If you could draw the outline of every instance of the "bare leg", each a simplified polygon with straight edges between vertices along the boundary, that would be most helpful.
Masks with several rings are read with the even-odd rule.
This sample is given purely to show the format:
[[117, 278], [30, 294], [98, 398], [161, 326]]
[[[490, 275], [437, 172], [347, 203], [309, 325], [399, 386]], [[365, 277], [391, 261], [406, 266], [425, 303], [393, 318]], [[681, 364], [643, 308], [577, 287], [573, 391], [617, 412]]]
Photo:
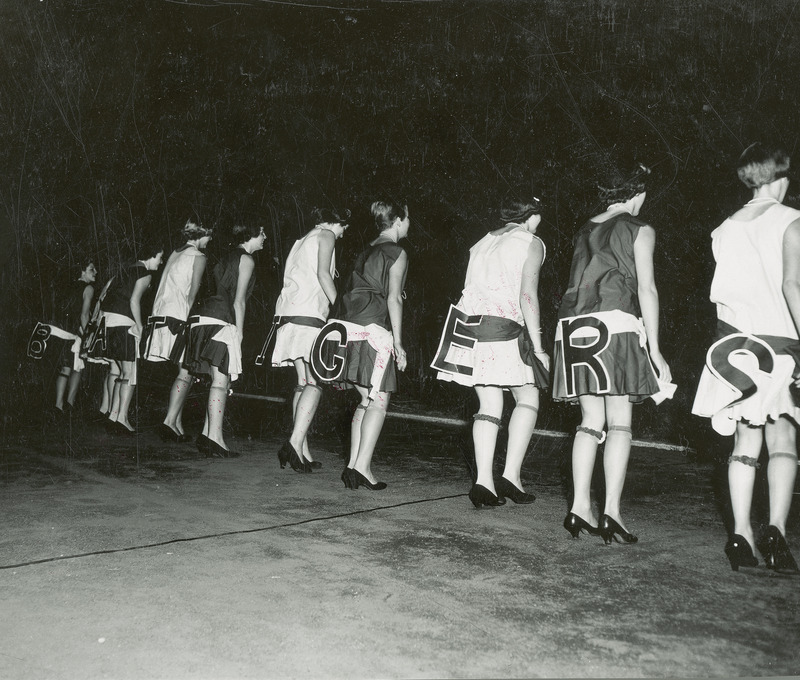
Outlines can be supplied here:
[[114, 379], [112, 388], [110, 392], [110, 409], [108, 415], [109, 420], [113, 422], [117, 422], [120, 409], [120, 391], [122, 378], [121, 373], [120, 362], [113, 361], [112, 366], [116, 368], [116, 373]]
[[761, 451], [763, 440], [763, 428], [759, 427], [752, 428], [741, 422], [737, 423], [733, 452], [729, 458], [728, 477], [734, 523], [734, 533], [744, 537], [750, 544], [751, 548], [755, 548], [755, 543], [751, 523], [751, 507], [757, 462]]
[[116, 420], [123, 425], [130, 431], [135, 431], [129, 421], [129, 410], [133, 394], [135, 387], [131, 383], [135, 369], [135, 361], [122, 361], [122, 379], [118, 382], [119, 388], [119, 410]]
[[72, 370], [69, 378], [66, 402], [71, 406], [74, 406], [81, 381], [82, 371], [76, 370]]
[[794, 489], [798, 461], [796, 443], [796, 429], [788, 419], [781, 417], [778, 421], [765, 425], [765, 438], [769, 455], [769, 462], [767, 470], [770, 504], [770, 517], [769, 524], [778, 528], [782, 534], [786, 536], [786, 523], [791, 505]]
[[113, 398], [113, 393], [116, 380], [119, 376], [119, 367], [116, 362], [112, 361], [109, 364], [109, 371], [103, 382], [103, 390], [101, 402], [99, 410], [105, 416], [109, 417]]
[[302, 391], [296, 391], [293, 403], [293, 429], [290, 439], [290, 444], [300, 455], [301, 460], [314, 461], [309, 452], [307, 435], [316, 413], [321, 397], [321, 387], [316, 384], [308, 364], [302, 359], [298, 359], [295, 363], [298, 375], [298, 387], [302, 387]]
[[70, 367], [64, 366], [61, 370], [56, 379], [55, 385], [56, 395], [55, 408], [63, 411], [64, 407], [64, 398], [69, 380], [72, 372]]
[[351, 421], [351, 433], [350, 456], [348, 464], [348, 468], [353, 468], [357, 460], [361, 437], [361, 425], [365, 414], [369, 404], [368, 390], [359, 386], [355, 386], [361, 398], [361, 402], [357, 405]]
[[591, 525], [596, 527], [597, 521], [592, 510], [591, 499], [591, 484], [597, 449], [605, 422], [605, 405], [602, 397], [594, 395], [581, 395], [579, 399], [582, 415], [581, 425], [576, 433], [573, 443], [572, 454], [573, 500], [571, 512], [583, 519]]
[[207, 410], [206, 425], [204, 428], [204, 433], [210, 439], [218, 444], [227, 451], [228, 449], [223, 437], [223, 425], [225, 408], [230, 380], [228, 375], [220, 372], [218, 368], [212, 365], [212, 384], [209, 390], [209, 394]]
[[624, 528], [620, 513], [620, 502], [625, 480], [630, 453], [632, 436], [631, 431], [632, 405], [628, 397], [624, 396], [608, 396], [604, 398], [608, 429], [607, 439], [604, 450], [604, 468], [606, 492], [603, 512]]
[[502, 414], [503, 402], [502, 388], [491, 386], [476, 386], [475, 390], [479, 399], [479, 412], [475, 414], [472, 430], [476, 464], [476, 483], [484, 487], [496, 495], [496, 491], [493, 477], [493, 466], [496, 443]]
[[193, 381], [187, 369], [181, 367], [175, 379], [171, 388], [168, 409], [164, 422], [164, 424], [180, 434], [184, 434], [182, 423], [182, 417], [183, 409], [189, 394]]
[[[363, 475], [374, 485], [377, 481], [371, 471], [371, 462], [374, 452], [385, 418], [390, 398], [390, 393], [378, 392], [374, 399], [367, 398], [368, 404], [366, 409], [363, 413], [360, 426], [360, 435], [357, 454], [352, 467]], [[365, 396], [362, 395], [362, 403]], [[362, 388], [358, 388], [360, 393]]]
[[539, 391], [534, 385], [525, 385], [517, 387], [512, 387], [511, 391], [516, 401], [516, 405], [510, 417], [507, 450], [503, 476], [519, 489], [523, 490], [520, 474], [522, 465], [536, 424], [539, 404]]

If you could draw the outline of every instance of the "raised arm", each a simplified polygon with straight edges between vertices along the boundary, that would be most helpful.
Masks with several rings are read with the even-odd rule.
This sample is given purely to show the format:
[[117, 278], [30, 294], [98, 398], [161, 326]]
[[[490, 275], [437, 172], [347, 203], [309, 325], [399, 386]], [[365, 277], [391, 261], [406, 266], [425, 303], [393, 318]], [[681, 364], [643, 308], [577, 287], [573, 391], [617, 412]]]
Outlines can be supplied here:
[[533, 238], [528, 248], [526, 259], [523, 265], [519, 301], [525, 324], [532, 341], [535, 353], [547, 370], [550, 366], [550, 359], [545, 350], [542, 341], [541, 320], [540, 307], [538, 297], [538, 290], [541, 267], [544, 256], [544, 248], [542, 242], [537, 238]]
[[782, 290], [796, 329], [800, 332], [800, 220], [796, 220], [789, 225], [784, 234], [782, 251], [783, 267], [783, 273]]
[[234, 303], [234, 309], [235, 323], [240, 341], [242, 340], [246, 305], [246, 295], [249, 283], [254, 271], [254, 261], [251, 255], [244, 253], [240, 258], [237, 288]]
[[654, 277], [653, 256], [655, 244], [655, 230], [648, 225], [644, 225], [639, 230], [634, 243], [634, 255], [638, 284], [638, 297], [649, 348], [649, 354], [661, 380], [671, 381], [671, 371], [660, 351], [659, 340], [659, 299]]
[[192, 308], [202, 281], [202, 277], [205, 270], [207, 258], [202, 253], [201, 255], [195, 256], [193, 260], [192, 279], [189, 292], [187, 299], [189, 309]]
[[141, 303], [142, 296], [149, 286], [152, 278], [151, 273], [136, 280], [130, 300], [130, 308], [134, 321], [136, 325], [137, 335], [141, 337], [142, 328]]
[[90, 320], [91, 310], [91, 304], [94, 293], [94, 286], [90, 284], [85, 287], [82, 296], [82, 303], [80, 317], [80, 328], [81, 334], [85, 330]]
[[402, 326], [403, 304], [402, 296], [407, 272], [408, 260], [407, 253], [403, 250], [389, 271], [389, 289], [387, 299], [387, 303], [393, 337], [395, 355], [398, 369], [404, 371], [407, 364], [406, 353], [402, 345]]
[[326, 229], [322, 229], [320, 234], [317, 263], [317, 277], [321, 287], [325, 294], [331, 305], [335, 302], [337, 294], [334, 282], [330, 272], [336, 238], [334, 234]]

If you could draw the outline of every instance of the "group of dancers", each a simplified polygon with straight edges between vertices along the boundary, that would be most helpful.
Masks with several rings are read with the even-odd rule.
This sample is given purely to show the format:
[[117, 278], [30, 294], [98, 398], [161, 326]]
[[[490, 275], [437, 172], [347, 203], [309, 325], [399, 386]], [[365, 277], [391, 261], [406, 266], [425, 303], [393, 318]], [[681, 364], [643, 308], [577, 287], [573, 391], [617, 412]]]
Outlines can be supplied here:
[[[632, 173], [600, 191], [604, 209], [581, 226], [576, 235], [569, 281], [561, 300], [552, 359], [543, 342], [539, 301], [539, 278], [547, 247], [537, 235], [543, 204], [536, 198], [515, 197], [502, 202], [496, 226], [472, 247], [461, 299], [450, 308], [432, 366], [439, 379], [475, 389], [479, 404], [472, 426], [476, 472], [468, 496], [475, 508], [532, 503], [536, 497], [524, 489], [520, 470], [536, 424], [541, 390], [551, 389], [553, 399], [579, 404], [582, 417], [572, 444], [573, 500], [562, 525], [574, 539], [584, 533], [610, 543], [636, 544], [621, 515], [621, 500], [631, 447], [632, 404], [671, 397], [675, 387], [659, 344], [659, 300], [652, 263], [657, 231], [638, 217], [645, 199], [649, 168], [639, 164]], [[790, 161], [785, 150], [755, 142], [738, 160], [738, 175], [754, 197], [711, 234], [716, 267], [710, 294], [718, 314], [718, 340], [709, 348], [692, 412], [710, 418], [715, 431], [736, 436], [728, 470], [735, 529], [724, 548], [732, 569], [757, 566], [756, 548], [768, 568], [783, 572], [799, 571], [784, 537], [797, 468], [796, 433], [800, 412], [794, 393], [800, 381], [800, 211], [784, 206]], [[354, 386], [360, 398], [352, 418], [349, 459], [340, 477], [346, 489], [386, 489], [372, 472], [372, 459], [398, 375], [408, 365], [403, 342], [403, 306], [408, 257], [402, 243], [411, 226], [407, 205], [378, 201], [371, 206], [376, 236], [359, 256], [341, 291], [335, 286], [335, 244], [348, 230], [349, 211], [315, 210], [313, 228], [294, 244], [288, 257], [269, 341], [272, 366], [293, 366], [298, 378], [292, 401], [292, 432], [277, 452], [279, 465], [305, 474], [321, 466], [310, 451], [307, 435], [319, 405], [324, 382]], [[185, 243], [168, 258], [148, 322], [143, 324], [140, 300], [165, 253], [156, 246], [140, 251], [141, 258], [108, 284], [99, 296], [99, 311], [91, 323], [95, 263], [87, 263], [72, 290], [74, 301], [50, 332], [64, 343], [64, 356], [72, 356], [57, 379], [56, 408], [64, 409], [74, 402], [82, 360], [105, 360], [111, 366], [101, 407], [111, 427], [132, 433], [128, 415], [138, 359], [173, 362], [179, 366], [160, 433], [163, 439], [189, 443], [180, 417], [193, 380], [204, 374], [211, 380], [204, 427], [195, 444], [207, 456], [234, 457], [223, 437], [223, 418], [229, 387], [242, 371], [241, 341], [247, 301], [255, 283], [253, 254], [264, 246], [263, 228], [235, 227], [235, 245], [213, 269], [214, 295], [195, 304], [206, 261], [203, 251], [213, 231], [190, 221], [183, 230]], [[763, 442], [767, 441], [770, 523], [764, 536], [755, 537], [750, 518], [755, 475]], [[505, 390], [514, 397], [502, 475], [495, 476], [494, 460]], [[604, 444], [605, 498], [597, 515], [591, 500], [592, 476], [599, 444]], [[31, 342], [45, 338], [48, 326], [40, 323]]]

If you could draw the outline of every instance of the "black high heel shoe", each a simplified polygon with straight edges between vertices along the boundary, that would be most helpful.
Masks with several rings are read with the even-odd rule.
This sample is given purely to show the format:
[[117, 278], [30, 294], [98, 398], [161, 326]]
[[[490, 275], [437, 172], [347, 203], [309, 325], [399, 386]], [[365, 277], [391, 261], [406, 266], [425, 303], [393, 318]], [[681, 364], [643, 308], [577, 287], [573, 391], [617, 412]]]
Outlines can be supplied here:
[[739, 567], [757, 567], [758, 561], [753, 552], [748, 541], [742, 535], [734, 534], [727, 543], [725, 547], [725, 553], [728, 558], [733, 571], [738, 571]]
[[285, 468], [286, 463], [288, 462], [292, 469], [297, 472], [304, 473], [310, 473], [312, 469], [311, 465], [301, 459], [296, 451], [289, 441], [287, 440], [278, 452], [278, 457], [281, 469]]
[[322, 463], [319, 461], [313, 460], [315, 461], [307, 461], [307, 464], [313, 469], [318, 469], [322, 468]]
[[501, 506], [506, 503], [505, 498], [494, 494], [488, 489], [482, 485], [476, 483], [471, 488], [468, 495], [469, 499], [478, 510], [481, 506], [494, 507]]
[[387, 488], [387, 484], [381, 481], [374, 483], [370, 482], [369, 479], [357, 470], [353, 468], [351, 471], [351, 477], [353, 484], [353, 488], [356, 489], [363, 487], [372, 490], [382, 490]]
[[565, 518], [563, 525], [566, 530], [572, 535], [573, 539], [577, 539], [581, 531], [585, 531], [590, 535], [596, 536], [600, 535], [600, 531], [598, 527], [594, 527], [585, 520], [573, 512], [569, 512]]
[[800, 572], [797, 563], [792, 555], [784, 536], [776, 526], [770, 525], [759, 547], [762, 554], [764, 556], [766, 567], [777, 572], [794, 573]]
[[205, 434], [199, 434], [196, 440], [196, 446], [199, 452], [204, 455], [208, 455], [209, 445], [211, 441]]
[[536, 499], [535, 495], [524, 492], [506, 478], [501, 476], [495, 483], [498, 497], [510, 498], [515, 504], [528, 504], [533, 503]]
[[352, 473], [352, 468], [346, 467], [343, 471], [341, 475], [341, 479], [347, 489], [353, 489], [354, 485]]
[[606, 545], [611, 544], [612, 539], [620, 543], [629, 544], [634, 544], [638, 541], [638, 537], [624, 530], [621, 525], [612, 518], [604, 514], [601, 519], [599, 527], [599, 531]]
[[216, 442], [208, 438], [206, 453], [206, 457], [214, 457], [227, 459], [240, 457], [240, 453], [224, 448]]

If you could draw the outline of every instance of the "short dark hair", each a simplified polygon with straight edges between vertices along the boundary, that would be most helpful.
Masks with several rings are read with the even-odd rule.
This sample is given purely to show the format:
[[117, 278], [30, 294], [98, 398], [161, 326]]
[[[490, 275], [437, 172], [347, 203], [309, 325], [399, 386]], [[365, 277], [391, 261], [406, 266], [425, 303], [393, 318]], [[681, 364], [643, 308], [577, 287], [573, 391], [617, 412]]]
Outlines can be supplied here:
[[345, 226], [348, 224], [351, 213], [350, 210], [339, 211], [334, 209], [316, 208], [312, 212], [312, 219], [315, 225], [327, 223], [332, 224], [339, 224]]
[[610, 187], [598, 186], [598, 194], [600, 199], [608, 204], [627, 201], [637, 195], [646, 191], [646, 180], [651, 172], [651, 168], [639, 162], [634, 169], [628, 174], [611, 183]]
[[539, 198], [533, 197], [529, 200], [521, 200], [514, 196], [507, 196], [502, 200], [499, 215], [499, 219], [502, 224], [516, 223], [520, 224], [526, 221], [533, 215], [540, 215], [542, 205]]
[[391, 227], [398, 218], [402, 220], [408, 216], [407, 206], [396, 202], [389, 202], [377, 201], [372, 203], [370, 210], [374, 218], [376, 227], [381, 232]]
[[232, 230], [233, 242], [236, 245], [240, 245], [260, 235], [263, 227], [260, 225], [251, 223], [246, 225], [244, 224], [235, 225]]
[[737, 164], [737, 173], [739, 178], [748, 188], [755, 189], [787, 176], [790, 168], [790, 158], [785, 149], [779, 146], [768, 145], [760, 142], [755, 142], [746, 148], [739, 158]]
[[187, 240], [193, 240], [202, 238], [206, 236], [210, 236], [213, 232], [213, 228], [204, 227], [201, 223], [190, 218], [182, 229], [181, 234], [182, 237]]

